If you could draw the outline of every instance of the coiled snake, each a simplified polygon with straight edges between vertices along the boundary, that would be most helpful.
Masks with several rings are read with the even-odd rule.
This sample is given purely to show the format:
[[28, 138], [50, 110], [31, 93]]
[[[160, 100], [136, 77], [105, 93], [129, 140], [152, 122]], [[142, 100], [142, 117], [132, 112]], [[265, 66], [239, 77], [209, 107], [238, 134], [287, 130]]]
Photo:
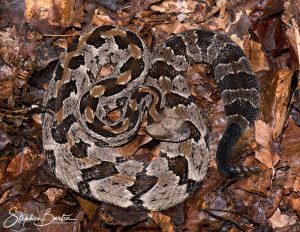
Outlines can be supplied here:
[[[237, 167], [232, 165], [229, 160], [232, 148], [243, 132], [252, 125], [259, 111], [260, 94], [257, 80], [249, 62], [240, 48], [225, 35], [206, 30], [190, 30], [170, 38], [162, 45], [155, 50], [154, 54], [149, 53], [144, 43], [135, 33], [113, 26], [101, 26], [84, 35], [70, 47], [58, 64], [45, 94], [43, 104], [48, 110], [43, 117], [43, 146], [48, 162], [56, 175], [65, 185], [84, 196], [116, 205], [124, 208], [137, 207], [153, 210], [164, 210], [185, 200], [199, 185], [206, 175], [210, 159], [210, 155], [205, 138], [207, 131], [203, 118], [191, 95], [191, 91], [185, 79], [185, 71], [190, 64], [203, 62], [211, 65], [218, 86], [225, 104], [225, 112], [228, 124], [217, 150], [217, 162], [219, 170], [226, 176], [231, 177], [256, 171], [254, 167]], [[153, 138], [160, 141], [160, 155], [146, 162], [124, 157], [113, 148], [127, 143], [135, 136], [143, 120], [147, 122], [146, 132]], [[102, 69], [107, 66], [112, 67], [109, 74], [100, 79]], [[110, 112], [118, 112], [118, 118], [109, 117]]]

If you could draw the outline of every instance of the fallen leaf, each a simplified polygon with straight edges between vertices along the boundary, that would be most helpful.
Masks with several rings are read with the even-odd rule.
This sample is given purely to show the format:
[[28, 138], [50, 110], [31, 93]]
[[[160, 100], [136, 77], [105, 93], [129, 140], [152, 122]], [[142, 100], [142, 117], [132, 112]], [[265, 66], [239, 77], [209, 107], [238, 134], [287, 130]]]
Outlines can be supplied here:
[[7, 133], [6, 134], [7, 130], [7, 129], [4, 124], [2, 126], [0, 123], [0, 151], [2, 151], [5, 147], [7, 144], [11, 143], [11, 141]]
[[285, 164], [290, 167], [293, 175], [300, 175], [300, 158], [299, 160], [300, 154], [300, 127], [297, 126], [291, 117], [289, 117], [282, 140], [282, 145], [281, 160], [287, 163]]
[[250, 45], [250, 53], [249, 58], [253, 68], [255, 72], [261, 71], [264, 70], [268, 70], [270, 69], [267, 58], [262, 48], [262, 46], [261, 44], [251, 40]]
[[168, 1], [163, 1], [161, 5], [152, 5], [150, 8], [151, 10], [163, 13], [189, 13], [194, 12], [195, 8], [197, 5], [198, 4], [197, 1], [180, 1], [166, 0]]
[[169, 24], [164, 24], [160, 26], [159, 27], [163, 30], [169, 33], [169, 34], [173, 33], [174, 34], [178, 34], [184, 31], [191, 29], [196, 29], [197, 27], [198, 26], [188, 23], [181, 23], [178, 21], [173, 22], [175, 23]]
[[104, 15], [102, 11], [101, 10], [97, 10], [93, 16], [92, 23], [93, 24], [98, 25], [96, 26], [101, 26], [107, 24], [113, 24], [114, 22], [108, 15]]
[[291, 198], [291, 202], [294, 210], [295, 210], [299, 217], [300, 215], [300, 198]]
[[269, 219], [273, 227], [273, 228], [277, 228], [284, 227], [290, 225], [296, 224], [297, 222], [297, 217], [293, 216], [294, 217], [290, 217], [290, 216], [283, 213], [278, 208], [273, 215]]
[[23, 172], [27, 170], [31, 170], [42, 164], [44, 161], [44, 156], [42, 156], [39, 154], [34, 154], [32, 150], [28, 147], [25, 147], [22, 152], [21, 152], [14, 157], [15, 158], [11, 160], [8, 166], [6, 171], [9, 172], [10, 172], [14, 175], [12, 176], [16, 176]]
[[99, 205], [87, 199], [83, 198], [77, 194], [73, 193], [75, 194], [73, 194], [74, 196], [78, 201], [80, 205], [84, 210], [90, 219], [94, 216]]
[[295, 180], [294, 184], [293, 189], [295, 192], [300, 192], [300, 176], [298, 175]]
[[280, 160], [280, 158], [278, 154], [274, 153], [274, 152], [271, 146], [272, 142], [272, 135], [271, 128], [266, 123], [261, 120], [257, 120], [256, 122], [255, 120], [255, 138], [258, 144], [262, 145], [261, 146], [255, 153], [255, 158], [269, 168], [272, 168], [277, 165]]
[[291, 85], [293, 73], [291, 70], [279, 70], [278, 73], [278, 78], [276, 90], [275, 94], [276, 98], [275, 122], [273, 133], [273, 138], [276, 140], [281, 133], [285, 125], [286, 119], [288, 116], [288, 107], [290, 99], [291, 91]]
[[61, 196], [64, 191], [64, 190], [56, 188], [48, 188], [44, 193], [48, 198], [50, 203], [52, 203]]
[[280, 160], [280, 156], [277, 154], [272, 154], [272, 152], [270, 150], [263, 148], [258, 151], [255, 152], [255, 158], [261, 162], [262, 163], [269, 168], [272, 168], [277, 165]]
[[68, 26], [71, 19], [71, 13], [75, 6], [75, 2], [72, 0], [53, 1], [51, 0], [26, 0], [26, 4], [25, 17], [26, 17], [28, 21], [37, 20], [45, 20], [51, 25], [60, 26]]
[[175, 229], [170, 217], [160, 212], [152, 212], [151, 217], [155, 222], [161, 229], [162, 232], [175, 232]]
[[266, 123], [261, 120], [257, 120], [256, 122], [255, 120], [255, 138], [258, 144], [262, 145], [265, 148], [270, 149], [271, 147], [272, 138], [272, 134], [270, 126], [266, 124]]

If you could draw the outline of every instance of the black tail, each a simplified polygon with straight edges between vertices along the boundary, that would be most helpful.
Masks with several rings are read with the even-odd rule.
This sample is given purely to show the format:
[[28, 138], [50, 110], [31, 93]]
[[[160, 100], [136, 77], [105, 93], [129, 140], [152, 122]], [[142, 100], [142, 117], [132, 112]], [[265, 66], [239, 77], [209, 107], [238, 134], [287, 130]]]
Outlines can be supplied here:
[[233, 123], [229, 124], [218, 146], [216, 156], [216, 160], [219, 171], [225, 176], [231, 178], [232, 178], [243, 175], [250, 175], [260, 170], [259, 167], [244, 167], [236, 166], [232, 165], [230, 160], [232, 152], [232, 149], [241, 136], [243, 132], [242, 128], [237, 124]]

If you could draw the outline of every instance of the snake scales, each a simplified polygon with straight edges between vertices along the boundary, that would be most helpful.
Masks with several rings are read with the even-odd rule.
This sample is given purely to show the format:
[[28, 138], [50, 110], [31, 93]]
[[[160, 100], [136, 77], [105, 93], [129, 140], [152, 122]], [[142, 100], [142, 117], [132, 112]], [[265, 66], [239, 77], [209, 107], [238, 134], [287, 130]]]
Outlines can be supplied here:
[[[72, 44], [55, 69], [52, 79], [45, 94], [43, 103], [49, 110], [45, 113], [43, 121], [43, 145], [48, 162], [56, 175], [65, 185], [84, 196], [116, 205], [124, 208], [133, 207], [145, 208], [151, 210], [164, 210], [185, 200], [199, 185], [206, 175], [210, 159], [210, 155], [205, 138], [207, 130], [199, 109], [194, 102], [190, 89], [185, 79], [186, 68], [191, 64], [200, 62], [210, 64], [225, 104], [225, 112], [228, 124], [217, 150], [217, 163], [219, 169], [227, 178], [256, 171], [255, 167], [238, 167], [231, 164], [229, 160], [232, 148], [243, 132], [252, 125], [259, 111], [259, 87], [254, 73], [248, 60], [240, 48], [225, 35], [206, 30], [190, 30], [178, 35], [173, 36], [155, 50], [154, 54], [149, 53], [143, 41], [133, 32], [113, 26], [101, 26], [86, 34]], [[145, 162], [131, 158], [125, 158], [113, 148], [127, 143], [135, 136], [143, 120], [147, 122], [146, 132], [152, 137], [160, 141], [160, 155]], [[103, 67], [112, 67], [109, 74], [101, 78]], [[118, 112], [118, 117], [108, 117], [111, 112]]]

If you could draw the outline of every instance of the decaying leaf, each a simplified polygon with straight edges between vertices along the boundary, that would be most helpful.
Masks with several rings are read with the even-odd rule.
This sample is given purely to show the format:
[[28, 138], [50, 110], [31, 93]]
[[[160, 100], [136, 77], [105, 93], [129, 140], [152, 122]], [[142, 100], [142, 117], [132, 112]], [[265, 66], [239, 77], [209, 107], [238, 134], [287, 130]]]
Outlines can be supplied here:
[[277, 165], [280, 159], [280, 157], [273, 151], [272, 146], [272, 134], [271, 129], [267, 124], [260, 120], [259, 120], [255, 122], [256, 140], [261, 146], [262, 147], [258, 149], [255, 154], [255, 158], [259, 160], [262, 163], [269, 168], [272, 168]]
[[282, 145], [281, 160], [286, 162], [286, 165], [291, 168], [292, 173], [295, 175], [299, 175], [300, 173], [300, 158], [299, 160], [300, 152], [300, 127], [297, 126], [291, 118], [289, 118], [288, 121], [282, 141]]
[[298, 198], [293, 198], [291, 199], [292, 205], [293, 207], [296, 212], [297, 212], [298, 216], [300, 215], [300, 199]]
[[258, 143], [264, 147], [269, 149], [271, 148], [272, 138], [272, 134], [271, 129], [267, 124], [260, 120], [257, 120], [255, 123], [255, 132], [256, 130], [255, 136], [257, 143]]
[[287, 114], [289, 101], [290, 99], [291, 84], [293, 72], [290, 70], [280, 70], [278, 73], [278, 81], [276, 90], [275, 94], [276, 98], [276, 103], [275, 120], [275, 124], [273, 132], [273, 138], [276, 139], [281, 133], [285, 125], [286, 119], [288, 116]]
[[267, 62], [267, 58], [264, 52], [263, 52], [261, 44], [254, 41], [251, 41], [251, 46], [250, 53], [249, 57], [254, 70], [256, 72], [264, 70], [269, 70], [269, 66]]
[[35, 1], [31, 0], [26, 0], [26, 8], [25, 15], [27, 19], [27, 20], [31, 21], [32, 20], [47, 20], [50, 25], [54, 25], [56, 26], [60, 25], [67, 26], [71, 19], [70, 17], [75, 3], [73, 0], [66, 0], [55, 2], [56, 1], [42, 0]]
[[161, 230], [164, 232], [174, 232], [175, 230], [173, 223], [172, 224], [171, 219], [170, 217], [163, 214], [159, 212], [153, 212], [151, 217], [155, 222], [156, 224], [160, 226]]
[[169, 24], [165, 24], [160, 26], [161, 29], [171, 34], [172, 33], [177, 34], [190, 29], [194, 29], [198, 28], [194, 25], [185, 23], [185, 24], [182, 23], [178, 21], [174, 22], [176, 23]]
[[297, 218], [294, 216], [295, 217], [291, 217], [283, 213], [278, 209], [277, 209], [270, 219], [269, 219], [272, 224], [273, 228], [279, 228], [290, 225], [295, 224], [297, 222]]
[[26, 147], [25, 147], [22, 152], [21, 152], [17, 155], [15, 157], [10, 163], [8, 166], [6, 171], [12, 173], [14, 177], [15, 176], [18, 175], [23, 172], [27, 170], [31, 170], [36, 168], [38, 165], [42, 164], [45, 160], [43, 156], [35, 154], [33, 152], [30, 148]]

